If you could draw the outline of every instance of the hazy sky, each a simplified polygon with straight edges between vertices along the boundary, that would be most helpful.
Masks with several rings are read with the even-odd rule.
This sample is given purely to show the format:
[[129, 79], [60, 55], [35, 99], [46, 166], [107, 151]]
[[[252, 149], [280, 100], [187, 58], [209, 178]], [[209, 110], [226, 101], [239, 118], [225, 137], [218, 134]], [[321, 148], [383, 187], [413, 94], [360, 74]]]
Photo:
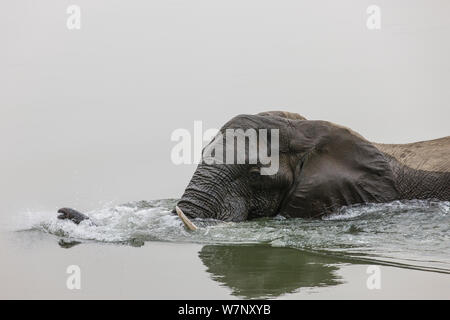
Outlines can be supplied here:
[[[0, 217], [12, 216], [23, 210], [52, 210], [62, 206], [72, 206], [82, 210], [96, 208], [105, 203], [180, 196], [196, 166], [176, 166], [170, 161], [171, 133], [178, 128], [193, 129], [193, 120], [203, 120], [205, 128], [219, 127], [234, 115], [279, 109], [299, 113], [310, 119], [324, 119], [348, 126], [373, 141], [399, 143], [449, 136], [450, 102], [450, 2], [446, 0], [348, 1], [174, 0], [131, 1], [45, 0], [41, 1], [3, 0], [0, 5], [0, 143], [1, 147], [0, 188], [1, 198]], [[367, 8], [371, 3], [381, 7], [381, 30], [369, 30], [366, 26]], [[74, 3], [81, 8], [81, 30], [68, 30], [66, 8]]]

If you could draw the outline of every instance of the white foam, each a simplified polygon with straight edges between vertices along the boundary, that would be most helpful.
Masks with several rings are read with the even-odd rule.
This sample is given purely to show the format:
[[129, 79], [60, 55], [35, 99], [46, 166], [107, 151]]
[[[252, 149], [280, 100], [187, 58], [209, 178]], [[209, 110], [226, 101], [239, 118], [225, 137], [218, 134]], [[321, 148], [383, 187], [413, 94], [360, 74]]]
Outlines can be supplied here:
[[413, 257], [418, 261], [422, 259], [425, 263], [431, 262], [450, 267], [450, 213], [450, 203], [433, 201], [398, 201], [382, 204], [370, 204], [343, 208], [336, 213], [320, 220], [286, 219], [279, 216], [272, 219], [263, 219], [238, 223], [219, 223], [208, 220], [194, 220], [201, 228], [193, 232], [188, 231], [178, 217], [170, 212], [176, 203], [175, 199], [147, 202], [139, 202], [111, 207], [105, 207], [85, 213], [91, 219], [81, 222], [78, 226], [69, 220], [58, 220], [56, 212], [25, 212], [17, 230], [40, 230], [64, 238], [76, 240], [91, 240], [110, 243], [155, 241], [188, 242], [207, 244], [232, 243], [267, 243], [273, 246], [332, 251], [349, 255], [364, 252], [399, 260]]

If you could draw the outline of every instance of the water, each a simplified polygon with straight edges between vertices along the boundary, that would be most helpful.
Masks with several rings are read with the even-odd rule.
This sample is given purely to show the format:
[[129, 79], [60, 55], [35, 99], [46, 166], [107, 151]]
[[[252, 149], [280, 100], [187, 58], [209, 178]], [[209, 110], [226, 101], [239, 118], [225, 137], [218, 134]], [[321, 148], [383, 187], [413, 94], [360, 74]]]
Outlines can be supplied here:
[[[36, 231], [47, 233], [59, 237], [61, 247], [69, 247], [82, 242], [98, 242], [141, 246], [150, 241], [200, 244], [222, 250], [220, 245], [262, 245], [280, 248], [290, 248], [320, 255], [324, 257], [335, 257], [344, 261], [366, 263], [376, 260], [378, 264], [445, 273], [450, 273], [450, 202], [428, 201], [399, 201], [383, 204], [370, 204], [343, 208], [338, 212], [320, 220], [286, 219], [281, 216], [238, 223], [224, 223], [219, 221], [194, 219], [194, 221], [200, 228], [194, 232], [186, 230], [178, 217], [170, 213], [177, 201], [176, 199], [133, 202], [118, 206], [106, 207], [86, 213], [92, 221], [84, 221], [79, 225], [63, 220], [57, 220], [55, 212], [29, 212], [21, 218], [16, 229], [23, 232]], [[203, 256], [207, 261], [208, 251], [202, 251]]]

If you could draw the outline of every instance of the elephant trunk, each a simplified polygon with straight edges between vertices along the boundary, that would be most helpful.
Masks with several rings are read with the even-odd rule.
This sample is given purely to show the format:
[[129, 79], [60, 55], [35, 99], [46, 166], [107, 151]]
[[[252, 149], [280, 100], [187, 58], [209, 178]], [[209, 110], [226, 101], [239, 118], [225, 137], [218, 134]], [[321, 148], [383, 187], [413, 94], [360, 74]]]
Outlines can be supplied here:
[[211, 218], [220, 219], [223, 211], [224, 193], [226, 191], [226, 187], [231, 181], [230, 175], [226, 172], [225, 168], [221, 168], [217, 166], [211, 166], [199, 165], [187, 187], [182, 197], [177, 205], [187, 218]]

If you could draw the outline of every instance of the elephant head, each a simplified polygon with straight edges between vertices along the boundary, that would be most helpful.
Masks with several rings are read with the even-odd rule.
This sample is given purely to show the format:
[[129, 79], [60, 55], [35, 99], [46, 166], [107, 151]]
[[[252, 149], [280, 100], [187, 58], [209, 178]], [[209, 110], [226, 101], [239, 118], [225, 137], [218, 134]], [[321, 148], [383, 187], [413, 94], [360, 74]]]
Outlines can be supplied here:
[[[290, 217], [300, 217], [311, 218], [330, 213], [342, 206], [356, 203], [389, 201], [398, 197], [391, 169], [385, 157], [374, 145], [350, 129], [325, 121], [308, 120], [297, 114], [276, 111], [262, 113], [255, 115], [240, 115], [233, 118], [221, 128], [219, 136], [203, 149], [203, 157], [178, 204], [181, 213], [190, 218], [212, 218], [227, 221], [241, 221], [261, 217], [271, 217], [278, 214]], [[230, 128], [244, 136], [248, 132], [256, 133], [257, 137], [253, 144], [258, 143], [258, 157], [252, 156], [252, 142], [249, 138], [244, 149], [228, 147], [238, 145], [234, 138], [230, 141], [226, 136]], [[219, 142], [227, 147], [219, 150], [224, 159], [234, 159], [235, 163], [210, 161], [210, 150]], [[268, 150], [272, 163], [267, 163], [260, 154], [260, 150]], [[276, 169], [268, 173], [270, 167]], [[276, 142], [277, 148], [272, 147]]]

